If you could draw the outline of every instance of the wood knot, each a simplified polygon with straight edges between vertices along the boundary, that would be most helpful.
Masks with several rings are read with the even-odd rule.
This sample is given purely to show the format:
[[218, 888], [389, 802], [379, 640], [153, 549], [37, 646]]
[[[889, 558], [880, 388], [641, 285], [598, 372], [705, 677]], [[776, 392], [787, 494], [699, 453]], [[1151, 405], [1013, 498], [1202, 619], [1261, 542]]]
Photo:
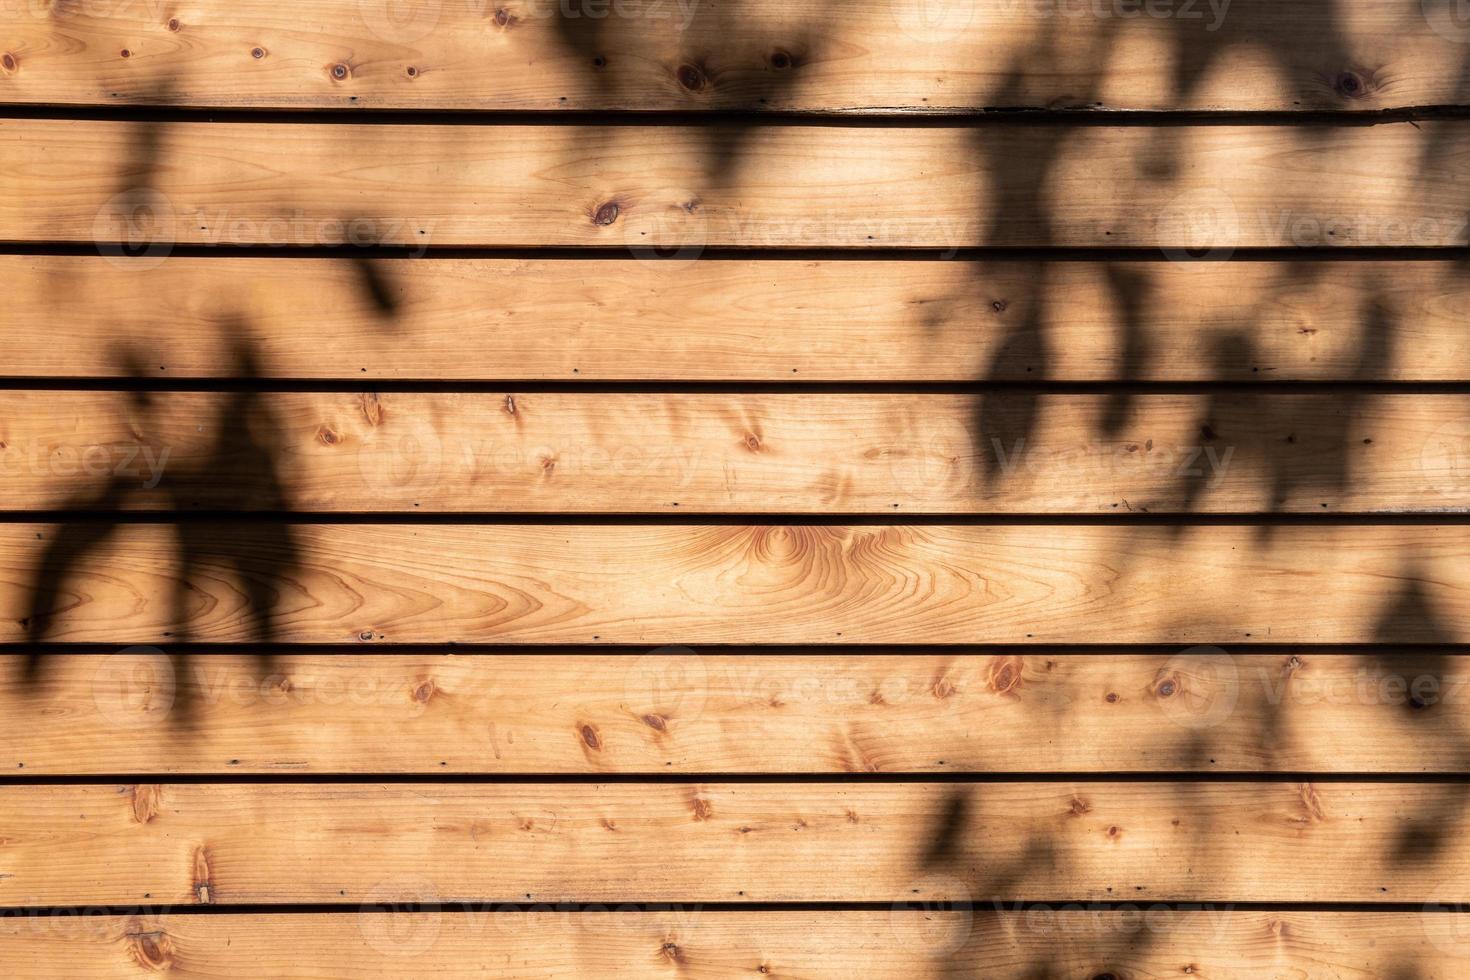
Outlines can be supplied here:
[[1080, 816], [1092, 811], [1091, 805], [1086, 799], [1075, 796], [1071, 800], [1069, 806], [1069, 813], [1074, 816]]
[[323, 425], [319, 427], [317, 434], [317, 440], [325, 446], [334, 446], [341, 442], [341, 437], [332, 429], [328, 425]]
[[415, 687], [413, 695], [414, 700], [423, 704], [427, 704], [434, 696], [437, 690], [437, 687], [432, 679], [426, 679]]
[[597, 206], [592, 216], [592, 221], [595, 225], [606, 226], [613, 224], [619, 216], [620, 207], [617, 201], [608, 201]]
[[999, 299], [992, 302], [991, 307], [994, 312], [998, 314], [1004, 312], [1007, 308], [1008, 304], [1006, 300], [1002, 299]]
[[659, 732], [663, 732], [667, 731], [666, 719], [662, 716], [658, 714], [645, 714], [641, 719], [645, 725]]
[[999, 656], [992, 659], [987, 673], [987, 686], [996, 693], [1004, 695], [1012, 694], [1021, 687], [1025, 661], [1019, 656]]
[[665, 941], [661, 946], [660, 953], [663, 957], [671, 962], [682, 963], [684, 959], [683, 952], [679, 946], [673, 941]]
[[589, 724], [583, 724], [580, 728], [580, 736], [587, 747], [595, 751], [600, 751], [601, 747], [600, 737], [595, 727]]
[[933, 696], [939, 700], [945, 700], [957, 693], [954, 685], [947, 676], [942, 676], [935, 681], [931, 689]]
[[742, 444], [750, 453], [759, 453], [763, 447], [763, 442], [757, 434], [753, 433], [747, 433], [742, 440]]
[[129, 954], [135, 963], [144, 970], [149, 972], [166, 973], [172, 970], [174, 956], [172, 943], [166, 932], [159, 930], [152, 931], [133, 931], [126, 934]]
[[1109, 692], [1104, 699], [1108, 704], [1117, 704], [1120, 700], [1119, 695], [1115, 692]]
[[514, 418], [518, 415], [518, 407], [513, 395], [508, 394], [505, 399], [504, 408], [507, 414]]
[[260, 60], [265, 58], [267, 53], [264, 47], [256, 46], [251, 49], [251, 55], [253, 59]]
[[1159, 699], [1167, 699], [1176, 696], [1182, 689], [1182, 678], [1176, 674], [1167, 674], [1157, 678], [1153, 687], [1153, 692]]
[[369, 426], [376, 427], [381, 425], [387, 416], [378, 393], [365, 392], [360, 395], [361, 410]]
[[500, 7], [495, 9], [493, 16], [495, 23], [502, 28], [513, 26], [519, 19], [506, 8]]
[[180, 31], [182, 25], [177, 17], [168, 19], [166, 26], [168, 31], [176, 33]]
[[347, 79], [350, 73], [349, 67], [344, 63], [337, 63], [331, 67], [331, 75], [334, 79], [339, 81]]
[[201, 904], [214, 904], [217, 898], [211, 878], [211, 870], [209, 864], [209, 856], [205, 847], [201, 846], [195, 850], [193, 865], [193, 888], [197, 901]]
[[1312, 823], [1321, 822], [1326, 819], [1325, 809], [1318, 793], [1313, 785], [1309, 783], [1303, 783], [1300, 787], [1300, 801], [1305, 817], [1297, 822], [1302, 823]]
[[14, 72], [19, 64], [13, 54], [7, 52], [0, 56], [0, 66], [7, 72]]
[[795, 63], [793, 56], [787, 51], [783, 49], [777, 48], [769, 55], [769, 62], [772, 68], [779, 71], [787, 70], [793, 67]]
[[1368, 80], [1357, 72], [1350, 70], [1345, 70], [1337, 75], [1333, 82], [1333, 89], [1341, 96], [1348, 99], [1362, 99], [1371, 93], [1372, 87]]
[[132, 787], [132, 811], [134, 820], [140, 824], [148, 824], [158, 813], [160, 808], [162, 792], [161, 784], [139, 784]]
[[1107, 828], [1106, 833], [1107, 837], [1115, 840], [1121, 836], [1121, 828], [1116, 825], [1112, 825]]
[[707, 799], [695, 796], [691, 801], [690, 805], [694, 821], [701, 822], [711, 819], [714, 813], [712, 802]]
[[687, 90], [694, 92], [702, 91], [707, 85], [707, 76], [699, 67], [688, 63], [680, 65], [676, 71], [676, 77], [680, 85]]

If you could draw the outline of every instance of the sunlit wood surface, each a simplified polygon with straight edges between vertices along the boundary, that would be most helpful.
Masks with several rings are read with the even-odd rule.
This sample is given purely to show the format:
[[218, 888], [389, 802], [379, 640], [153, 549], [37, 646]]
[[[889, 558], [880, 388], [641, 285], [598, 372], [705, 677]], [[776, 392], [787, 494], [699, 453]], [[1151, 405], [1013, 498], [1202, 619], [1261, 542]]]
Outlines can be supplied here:
[[1450, 1], [774, 0], [319, 0], [117, 4], [27, 0], [0, 6], [0, 972], [20, 978], [898, 977], [1443, 980], [1470, 974], [1470, 669], [1470, 209], [1470, 18]]

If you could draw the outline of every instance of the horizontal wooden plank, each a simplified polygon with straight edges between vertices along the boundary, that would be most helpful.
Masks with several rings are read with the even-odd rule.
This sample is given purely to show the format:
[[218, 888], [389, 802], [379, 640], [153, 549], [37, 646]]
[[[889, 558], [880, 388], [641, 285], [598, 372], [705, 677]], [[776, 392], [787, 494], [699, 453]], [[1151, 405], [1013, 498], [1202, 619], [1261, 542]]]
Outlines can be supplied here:
[[1470, 849], [1456, 831], [1465, 809], [1463, 787], [1424, 784], [1160, 783], [1050, 784], [472, 784], [191, 784], [7, 786], [0, 790], [7, 814], [0, 899], [6, 906], [404, 902], [409, 888], [423, 901], [523, 902], [1002, 901], [1061, 895], [1075, 901], [1456, 902], [1470, 899]]
[[734, 9], [692, 0], [528, 0], [400, 5], [387, 0], [308, 0], [286, 12], [264, 0], [207, 0], [180, 11], [162, 4], [11, 4], [0, 21], [5, 57], [0, 94], [6, 102], [102, 104], [493, 109], [693, 109], [718, 108], [871, 111], [1052, 107], [1255, 109], [1363, 109], [1456, 102], [1468, 30], [1452, 9], [1405, 0], [1361, 5], [1315, 1], [1285, 5], [1267, 0], [1089, 3], [1053, 0], [976, 5], [938, 5], [906, 0], [879, 3], [757, 0]]
[[242, 377], [417, 380], [975, 381], [1196, 381], [1249, 380], [1453, 381], [1470, 379], [1470, 287], [1456, 262], [1236, 262], [790, 261], [732, 260], [680, 261], [439, 259], [416, 262], [224, 257], [126, 261], [112, 257], [0, 255], [6, 301], [0, 308], [7, 344], [0, 372], [9, 377]]
[[1452, 978], [1470, 955], [1461, 910], [1414, 913], [1267, 912], [1206, 909], [1177, 912], [1143, 905], [1120, 911], [1038, 908], [962, 912], [901, 906], [892, 912], [717, 912], [694, 909], [599, 912], [366, 912], [354, 914], [239, 914], [8, 918], [0, 921], [0, 965], [10, 975], [45, 980], [73, 980], [77, 977], [136, 978], [152, 970], [188, 980], [263, 974], [288, 980], [355, 980], [360, 977], [477, 980], [487, 977], [643, 978], [664, 968], [692, 978], [750, 974], [823, 978], [881, 975], [933, 979], [970, 975], [997, 980], [1031, 980], [1037, 976], [1116, 977], [1195, 975], [1220, 980], [1257, 980], [1260, 976]]
[[1470, 597], [1463, 573], [1470, 550], [1470, 526], [1089, 526], [303, 525], [255, 522], [122, 525], [82, 521], [64, 526], [0, 524], [0, 643], [38, 638], [123, 644], [177, 641], [626, 643], [755, 644], [1151, 642], [1461, 642], [1467, 639]]
[[107, 509], [287, 510], [320, 512], [747, 513], [1353, 513], [1463, 510], [1470, 497], [1470, 468], [1460, 448], [1470, 439], [1470, 395], [1375, 395], [1338, 391], [1311, 394], [1053, 395], [1001, 390], [978, 396], [897, 394], [229, 393], [166, 393], [144, 401], [128, 392], [0, 391], [0, 510]]
[[[1105, 649], [1093, 654], [814, 655], [787, 651], [757, 656], [672, 649], [644, 654], [359, 655], [135, 652], [92, 656], [47, 655], [34, 682], [0, 687], [0, 770], [19, 776], [193, 773], [453, 773], [472, 774], [968, 772], [1246, 772], [1452, 773], [1470, 770], [1470, 662], [1444, 653], [1394, 651], [1233, 654], [1205, 646], [1174, 654]], [[0, 677], [20, 677], [22, 656], [0, 659]]]
[[877, 129], [822, 126], [391, 126], [17, 119], [0, 121], [0, 241], [122, 242], [156, 260], [149, 243], [292, 245], [387, 244], [409, 246], [611, 246], [695, 254], [702, 245], [775, 247], [1142, 246], [1464, 246], [1467, 222], [1458, 188], [1466, 179], [1470, 130], [1454, 121], [1344, 128], [1244, 126], [1090, 127], [1043, 125]]

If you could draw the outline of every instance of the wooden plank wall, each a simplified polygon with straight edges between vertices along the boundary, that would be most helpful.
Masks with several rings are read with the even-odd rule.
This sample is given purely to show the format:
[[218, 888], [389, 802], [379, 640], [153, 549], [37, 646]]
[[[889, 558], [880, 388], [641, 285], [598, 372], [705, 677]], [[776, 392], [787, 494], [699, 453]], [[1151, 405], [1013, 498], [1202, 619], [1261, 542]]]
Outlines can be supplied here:
[[1438, 0], [878, 0], [179, 0], [20, 0], [0, 6], [0, 971], [6, 977], [524, 977], [1449, 978], [1470, 975], [1470, 529], [1469, 20]]

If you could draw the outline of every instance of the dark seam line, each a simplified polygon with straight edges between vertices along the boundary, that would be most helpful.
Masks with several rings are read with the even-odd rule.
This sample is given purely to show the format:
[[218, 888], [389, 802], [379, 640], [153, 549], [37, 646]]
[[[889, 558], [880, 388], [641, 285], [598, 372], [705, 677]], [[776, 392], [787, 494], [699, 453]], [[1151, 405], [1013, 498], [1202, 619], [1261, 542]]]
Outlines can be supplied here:
[[[148, 650], [206, 655], [238, 655], [245, 651], [298, 656], [330, 655], [487, 657], [521, 655], [640, 657], [656, 647], [650, 644], [534, 643], [410, 643], [367, 646], [323, 643], [225, 643], [191, 642], [146, 644]], [[812, 644], [753, 645], [708, 643], [679, 649], [714, 656], [802, 657], [947, 656], [972, 650], [975, 657], [1021, 652], [1028, 656], [1179, 655], [1181, 643], [1041, 643], [1019, 646], [1014, 643], [979, 640], [961, 644], [896, 643], [892, 644], [857, 643], [835, 647]], [[1285, 643], [1269, 642], [1208, 644], [1209, 650], [1253, 656], [1279, 655], [1348, 656], [1440, 653], [1452, 656], [1470, 655], [1470, 643]], [[87, 642], [0, 643], [0, 656], [39, 653], [85, 656], [98, 656], [137, 650], [139, 644]]]
[[[1231, 263], [1325, 261], [1452, 261], [1470, 255], [1470, 245], [1422, 246], [1342, 245], [1260, 246], [1192, 250], [1165, 246], [1053, 246], [1008, 244], [977, 246], [769, 246], [703, 245], [695, 262], [747, 261], [962, 261], [1016, 262], [1029, 261], [1074, 262], [1119, 261], [1225, 265]], [[682, 249], [667, 257], [654, 250], [626, 246], [504, 245], [403, 245], [375, 244], [309, 245], [226, 243], [211, 244], [155, 242], [140, 244], [106, 241], [0, 240], [0, 254], [104, 258], [114, 261], [136, 256], [195, 258], [213, 257], [303, 259], [328, 258], [415, 260], [481, 259], [582, 261], [637, 258], [655, 262], [664, 257], [683, 262], [689, 259]]]
[[437, 126], [492, 128], [508, 126], [546, 126], [733, 128], [813, 127], [867, 129], [1026, 127], [1062, 126], [1080, 128], [1234, 126], [1277, 127], [1349, 127], [1470, 118], [1470, 105], [1436, 104], [1378, 109], [1157, 110], [1113, 109], [1096, 106], [1059, 110], [1040, 106], [927, 108], [922, 106], [886, 106], [845, 110], [762, 109], [758, 107], [652, 110], [607, 109], [379, 108], [352, 105], [345, 100], [341, 107], [256, 108], [232, 106], [27, 103], [0, 103], [0, 119], [167, 123], [249, 123], [282, 125]]
[[673, 380], [521, 380], [504, 378], [480, 380], [341, 378], [82, 377], [0, 376], [0, 391], [102, 392], [117, 391], [223, 393], [231, 392], [350, 394], [395, 392], [410, 394], [576, 394], [580, 395], [647, 394], [678, 396], [715, 395], [951, 395], [976, 397], [989, 393], [1061, 395], [1106, 395], [1124, 393], [1158, 396], [1167, 395], [1236, 394], [1267, 398], [1285, 395], [1361, 394], [1406, 395], [1470, 395], [1470, 379], [1455, 381], [1342, 381], [1273, 379], [1268, 371], [1257, 380], [1147, 381], [1087, 381], [991, 380], [931, 382], [772, 380], [691, 381]]
[[869, 527], [948, 526], [981, 527], [1095, 527], [1100, 526], [1231, 527], [1365, 527], [1470, 526], [1470, 512], [1361, 513], [1219, 514], [1117, 512], [1102, 514], [917, 514], [898, 511], [880, 514], [710, 513], [544, 513], [306, 512], [190, 511], [0, 511], [0, 522], [18, 525], [79, 524], [156, 525], [199, 524], [439, 526], [636, 527], [724, 526], [729, 527]]
[[364, 912], [420, 912], [451, 915], [539, 912], [585, 914], [697, 911], [716, 913], [760, 912], [765, 913], [831, 912], [835, 913], [968, 911], [990, 913], [1008, 913], [1033, 911], [1134, 913], [1145, 910], [1189, 912], [1212, 911], [1304, 913], [1456, 914], [1470, 911], [1470, 906], [1405, 902], [1283, 902], [1147, 899], [1098, 901], [1082, 899], [946, 901], [918, 899], [881, 902], [869, 901], [689, 902], [614, 900], [606, 902], [554, 903], [447, 898], [438, 903], [269, 903], [185, 905], [146, 904], [142, 905], [104, 904], [0, 907], [0, 919], [61, 916], [86, 917], [148, 915], [181, 916], [210, 916], [358, 914]]
[[1060, 784], [1064, 787], [1113, 783], [1136, 784], [1298, 784], [1303, 783], [1372, 784], [1404, 786], [1470, 784], [1470, 772], [1368, 773], [1302, 771], [1270, 772], [1121, 771], [1117, 772], [1062, 771], [1052, 772], [883, 772], [862, 774], [817, 772], [799, 773], [750, 773], [711, 771], [690, 772], [495, 774], [476, 772], [327, 773], [304, 771], [284, 772], [136, 773], [19, 775], [13, 771], [0, 776], [0, 787], [130, 785], [140, 784], [226, 786], [305, 785], [405, 785], [450, 787], [462, 785], [492, 786], [711, 785], [719, 784], [803, 786], [836, 785], [859, 788], [873, 784], [972, 784], [985, 786]]

